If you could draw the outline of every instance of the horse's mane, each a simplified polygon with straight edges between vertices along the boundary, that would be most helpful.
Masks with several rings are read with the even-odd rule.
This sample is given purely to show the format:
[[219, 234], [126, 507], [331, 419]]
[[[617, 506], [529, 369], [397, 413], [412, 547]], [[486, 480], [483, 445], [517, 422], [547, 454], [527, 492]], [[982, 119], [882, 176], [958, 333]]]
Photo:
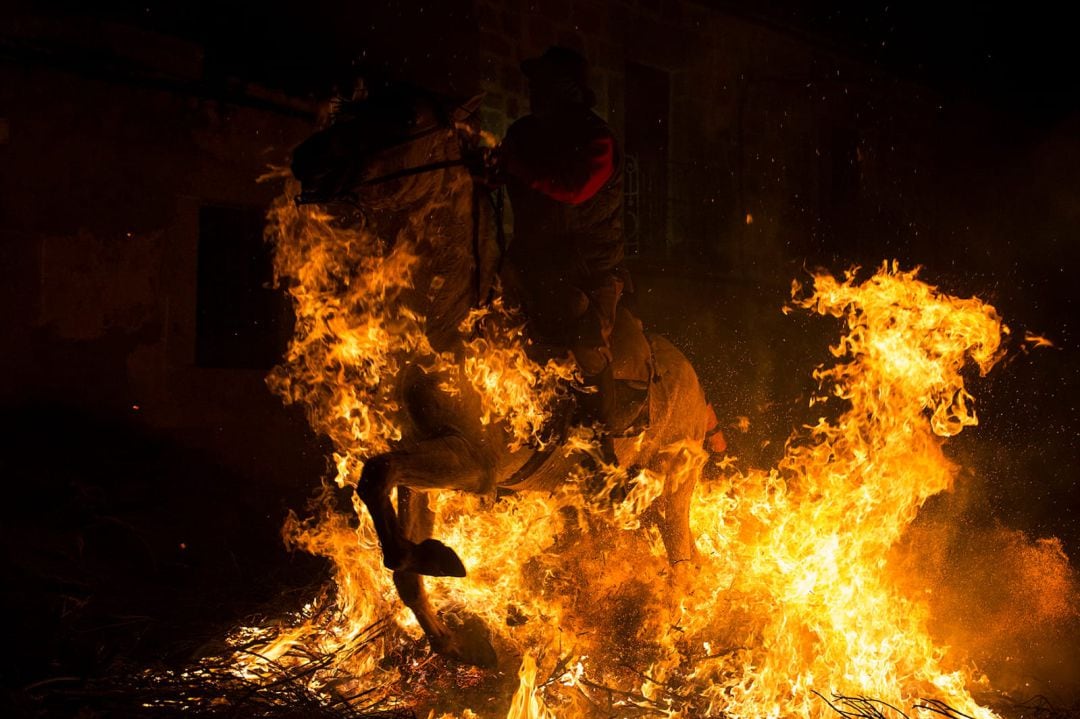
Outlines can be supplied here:
[[449, 128], [453, 124], [452, 109], [462, 103], [454, 98], [410, 83], [396, 82], [376, 85], [362, 97], [352, 99], [340, 97], [333, 100], [331, 118], [333, 123], [357, 120], [367, 121], [387, 129], [411, 127], [416, 119], [415, 112], [419, 105], [432, 109], [433, 118]]

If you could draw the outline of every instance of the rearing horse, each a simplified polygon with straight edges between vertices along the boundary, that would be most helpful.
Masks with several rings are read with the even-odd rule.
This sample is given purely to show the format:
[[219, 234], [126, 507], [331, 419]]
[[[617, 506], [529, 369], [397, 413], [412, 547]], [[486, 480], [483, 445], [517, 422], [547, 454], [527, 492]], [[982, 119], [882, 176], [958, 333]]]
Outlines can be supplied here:
[[[369, 229], [385, 238], [411, 231], [420, 255], [411, 292], [402, 299], [415, 315], [425, 317], [425, 331], [434, 351], [460, 356], [466, 340], [460, 325], [471, 309], [486, 299], [501, 264], [493, 211], [467, 167], [469, 138], [460, 124], [474, 114], [478, 101], [459, 106], [421, 91], [397, 87], [352, 105], [328, 128], [314, 135], [295, 150], [292, 169], [303, 190], [297, 201], [330, 204], [345, 199], [360, 207]], [[425, 591], [422, 576], [465, 576], [465, 567], [453, 550], [431, 536], [434, 517], [425, 492], [448, 489], [476, 492], [550, 490], [562, 484], [583, 458], [580, 453], [516, 447], [503, 424], [481, 422], [481, 396], [469, 387], [450, 394], [419, 367], [402, 368], [402, 401], [410, 425], [394, 449], [365, 462], [356, 490], [370, 514], [399, 596], [414, 614], [435, 651], [467, 663], [493, 666], [496, 653], [484, 633], [449, 626], [439, 615]], [[644, 435], [614, 441], [621, 467], [642, 467], [665, 478], [663, 491], [641, 517], [659, 528], [671, 565], [693, 559], [696, 553], [689, 523], [690, 499], [701, 471], [700, 449], [710, 417], [698, 378], [686, 358], [664, 337], [643, 335], [639, 324], [623, 310], [614, 342], [616, 379], [648, 388]], [[397, 511], [390, 499], [397, 490]]]

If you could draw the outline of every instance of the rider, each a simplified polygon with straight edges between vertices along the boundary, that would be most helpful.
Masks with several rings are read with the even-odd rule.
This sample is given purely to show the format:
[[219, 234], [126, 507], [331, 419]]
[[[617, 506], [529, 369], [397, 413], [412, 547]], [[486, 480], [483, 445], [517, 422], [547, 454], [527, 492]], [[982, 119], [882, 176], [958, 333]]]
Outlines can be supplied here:
[[611, 343], [617, 305], [629, 278], [621, 263], [624, 255], [621, 155], [611, 128], [591, 110], [596, 98], [588, 83], [588, 64], [578, 52], [557, 45], [520, 65], [529, 82], [530, 114], [512, 123], [497, 153], [497, 164], [506, 183], [513, 214], [513, 239], [507, 254], [520, 275], [515, 281], [524, 294], [523, 303], [539, 341], [569, 346], [587, 382], [595, 391], [583, 395], [584, 420], [598, 425], [605, 462], [616, 464], [611, 434], [614, 403]]

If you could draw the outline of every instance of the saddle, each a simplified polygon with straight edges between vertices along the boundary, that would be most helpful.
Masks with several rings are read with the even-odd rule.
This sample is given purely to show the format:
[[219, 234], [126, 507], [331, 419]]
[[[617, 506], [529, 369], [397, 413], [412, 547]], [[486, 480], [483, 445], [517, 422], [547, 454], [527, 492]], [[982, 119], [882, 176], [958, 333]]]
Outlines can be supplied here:
[[[615, 438], [636, 436], [649, 427], [649, 408], [650, 388], [655, 376], [655, 365], [651, 347], [640, 320], [621, 304], [617, 310], [611, 345], [613, 360], [612, 366], [615, 382], [615, 417], [609, 430]], [[525, 464], [501, 485], [500, 492], [517, 491], [530, 484], [529, 480], [546, 468], [553, 460], [558, 463], [556, 449], [562, 445], [571, 427], [578, 420], [575, 402], [568, 400], [554, 410], [545, 432], [547, 437], [557, 438], [542, 450], [535, 452]], [[536, 349], [550, 356], [567, 350], [550, 346], [541, 346]]]
[[[611, 344], [615, 402], [614, 418], [609, 429], [613, 436], [620, 437], [639, 433], [647, 424], [647, 409], [650, 384], [654, 375], [652, 350], [640, 320], [629, 310], [620, 305], [617, 309]], [[576, 403], [569, 398], [554, 409], [544, 435], [548, 437], [565, 437], [568, 428], [579, 420]], [[529, 354], [532, 359], [542, 364], [551, 358], [565, 356], [570, 349], [563, 345], [536, 343], [530, 347]]]

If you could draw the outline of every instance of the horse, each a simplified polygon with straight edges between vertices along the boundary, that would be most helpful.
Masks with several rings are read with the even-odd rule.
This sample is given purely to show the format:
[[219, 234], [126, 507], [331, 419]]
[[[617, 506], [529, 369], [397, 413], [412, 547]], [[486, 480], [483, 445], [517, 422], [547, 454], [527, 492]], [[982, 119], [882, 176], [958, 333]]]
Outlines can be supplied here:
[[[459, 353], [467, 339], [461, 321], [488, 298], [500, 278], [514, 271], [503, 262], [498, 213], [474, 171], [475, 120], [480, 98], [461, 103], [419, 89], [394, 86], [342, 106], [333, 122], [295, 148], [291, 169], [302, 190], [296, 202], [358, 209], [369, 230], [389, 238], [413, 231], [420, 254], [412, 291], [401, 298], [415, 315], [425, 317], [425, 330], [432, 347], [441, 353]], [[451, 626], [439, 613], [425, 590], [423, 576], [465, 576], [466, 569], [455, 551], [432, 536], [434, 517], [427, 494], [439, 490], [458, 490], [487, 495], [507, 491], [552, 491], [582, 464], [584, 454], [511, 442], [505, 425], [482, 421], [478, 394], [467, 389], [450, 394], [422, 368], [404, 367], [402, 400], [409, 425], [403, 437], [390, 450], [366, 459], [354, 490], [346, 486], [351, 506], [354, 491], [372, 519], [387, 568], [402, 602], [411, 610], [435, 652], [467, 664], [492, 667], [498, 659], [485, 628], [467, 625]], [[697, 557], [689, 522], [690, 502], [704, 462], [694, 452], [702, 447], [711, 417], [698, 377], [686, 357], [663, 336], [643, 333], [640, 322], [622, 309], [614, 341], [616, 378], [628, 396], [645, 396], [643, 411], [628, 414], [648, 417], [641, 433], [614, 439], [620, 467], [641, 467], [663, 478], [663, 488], [640, 517], [658, 528], [671, 567], [678, 569]]]

